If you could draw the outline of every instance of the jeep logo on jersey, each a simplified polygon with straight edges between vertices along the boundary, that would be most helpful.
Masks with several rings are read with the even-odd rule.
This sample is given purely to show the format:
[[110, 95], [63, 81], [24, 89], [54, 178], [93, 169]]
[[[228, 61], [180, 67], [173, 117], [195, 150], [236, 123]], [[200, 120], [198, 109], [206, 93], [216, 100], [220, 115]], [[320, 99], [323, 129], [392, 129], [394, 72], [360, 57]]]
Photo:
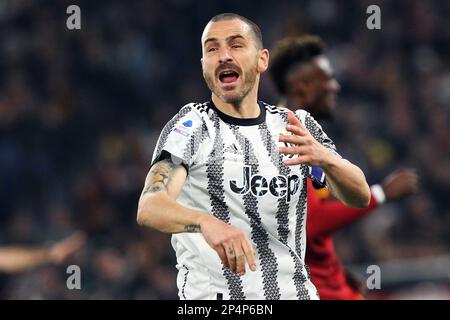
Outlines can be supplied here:
[[229, 183], [231, 190], [235, 193], [244, 195], [249, 191], [254, 195], [259, 197], [267, 194], [267, 192], [278, 198], [286, 196], [286, 202], [290, 202], [292, 196], [299, 190], [300, 178], [295, 174], [287, 177], [282, 175], [273, 176], [270, 180], [263, 176], [257, 174], [251, 176], [251, 166], [243, 166], [243, 181], [238, 185], [237, 180], [230, 180]]

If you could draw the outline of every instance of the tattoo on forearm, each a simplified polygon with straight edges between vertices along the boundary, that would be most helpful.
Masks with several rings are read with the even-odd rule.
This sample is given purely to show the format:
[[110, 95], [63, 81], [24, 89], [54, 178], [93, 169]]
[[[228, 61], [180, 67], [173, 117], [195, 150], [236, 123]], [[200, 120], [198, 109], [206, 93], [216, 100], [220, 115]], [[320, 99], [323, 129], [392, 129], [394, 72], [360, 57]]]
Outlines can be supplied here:
[[163, 161], [156, 163], [152, 168], [149, 173], [147, 186], [143, 189], [142, 195], [148, 193], [152, 193], [167, 190], [167, 186], [170, 181], [175, 165], [171, 162], [167, 160], [163, 160]]
[[188, 224], [190, 225], [185, 225], [184, 228], [185, 232], [195, 233], [196, 232], [200, 232], [201, 230], [200, 225], [194, 224]]

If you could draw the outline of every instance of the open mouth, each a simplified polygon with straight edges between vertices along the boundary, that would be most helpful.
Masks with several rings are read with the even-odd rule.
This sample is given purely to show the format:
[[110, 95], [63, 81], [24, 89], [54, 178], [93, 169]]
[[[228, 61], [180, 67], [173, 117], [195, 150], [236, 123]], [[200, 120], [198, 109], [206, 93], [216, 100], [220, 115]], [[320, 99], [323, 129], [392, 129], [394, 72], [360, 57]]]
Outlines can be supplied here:
[[235, 82], [239, 78], [239, 74], [236, 72], [232, 70], [225, 70], [227, 71], [223, 71], [219, 74], [219, 78], [220, 82], [229, 84]]

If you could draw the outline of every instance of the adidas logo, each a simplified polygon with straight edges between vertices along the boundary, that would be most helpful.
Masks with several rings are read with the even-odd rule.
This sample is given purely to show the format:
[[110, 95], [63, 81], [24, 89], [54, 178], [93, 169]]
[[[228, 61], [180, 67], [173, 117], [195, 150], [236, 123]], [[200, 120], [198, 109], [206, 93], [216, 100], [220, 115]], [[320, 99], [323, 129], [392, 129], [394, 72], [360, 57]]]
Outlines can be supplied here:
[[242, 153], [237, 147], [235, 144], [236, 143], [233, 143], [227, 147], [224, 152], [225, 153], [230, 153], [238, 155], [241, 155]]

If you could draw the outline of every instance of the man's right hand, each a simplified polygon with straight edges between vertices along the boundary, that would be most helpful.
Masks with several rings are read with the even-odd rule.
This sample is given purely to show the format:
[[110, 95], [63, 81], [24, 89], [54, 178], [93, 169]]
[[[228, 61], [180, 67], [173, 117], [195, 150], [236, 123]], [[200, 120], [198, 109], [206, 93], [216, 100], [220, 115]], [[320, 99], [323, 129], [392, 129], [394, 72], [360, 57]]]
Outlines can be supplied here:
[[243, 275], [245, 274], [246, 269], [245, 265], [247, 260], [249, 266], [252, 271], [256, 271], [256, 266], [253, 247], [250, 241], [243, 231], [220, 220], [212, 216], [205, 215], [200, 222], [200, 228], [203, 235], [208, 244], [217, 252], [224, 266], [233, 272]]
[[411, 169], [402, 168], [395, 171], [385, 178], [381, 185], [385, 194], [387, 201], [390, 201], [399, 199], [417, 192], [418, 188], [418, 176], [415, 170]]

